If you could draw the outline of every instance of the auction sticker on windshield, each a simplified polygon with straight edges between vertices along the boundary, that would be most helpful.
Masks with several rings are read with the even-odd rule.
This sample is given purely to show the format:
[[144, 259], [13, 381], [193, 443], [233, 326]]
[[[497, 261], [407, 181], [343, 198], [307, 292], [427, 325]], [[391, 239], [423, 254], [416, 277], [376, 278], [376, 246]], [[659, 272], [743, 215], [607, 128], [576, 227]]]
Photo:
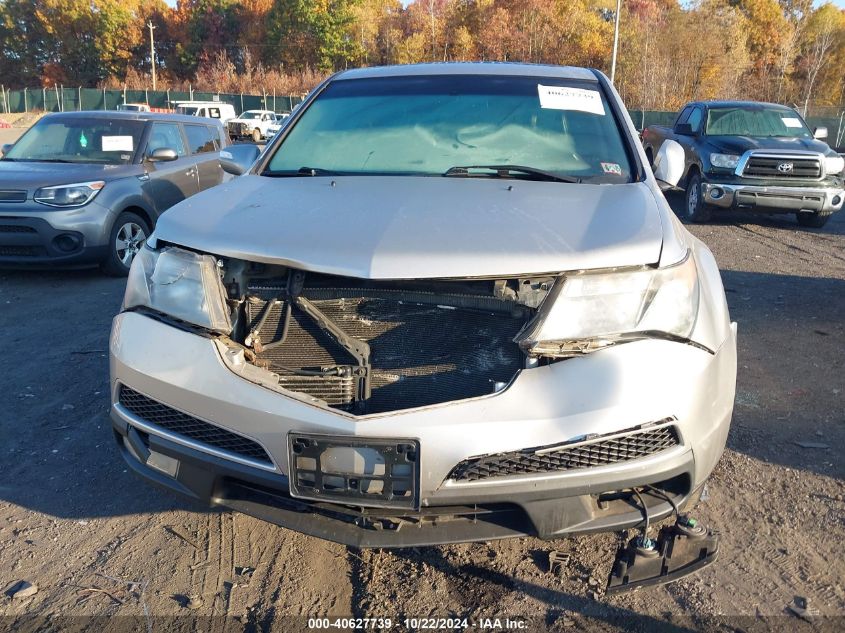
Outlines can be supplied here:
[[571, 87], [545, 86], [538, 83], [538, 91], [541, 108], [547, 109], [570, 110], [579, 111], [601, 115], [605, 115], [605, 110], [599, 91]]
[[120, 135], [121, 136], [102, 136], [102, 151], [133, 151], [133, 137]]

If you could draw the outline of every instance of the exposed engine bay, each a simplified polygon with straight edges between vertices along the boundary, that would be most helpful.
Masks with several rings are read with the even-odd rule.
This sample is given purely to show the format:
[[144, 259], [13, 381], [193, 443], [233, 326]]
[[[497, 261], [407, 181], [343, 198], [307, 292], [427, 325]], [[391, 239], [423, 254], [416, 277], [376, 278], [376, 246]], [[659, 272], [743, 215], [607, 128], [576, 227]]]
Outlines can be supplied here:
[[224, 266], [223, 280], [233, 315], [232, 341], [243, 348], [246, 362], [271, 372], [281, 388], [309, 396], [329, 406], [359, 415], [412, 408], [495, 393], [505, 387], [521, 369], [532, 364], [514, 339], [533, 317], [554, 279], [374, 281], [312, 273], [285, 267], [230, 260]]

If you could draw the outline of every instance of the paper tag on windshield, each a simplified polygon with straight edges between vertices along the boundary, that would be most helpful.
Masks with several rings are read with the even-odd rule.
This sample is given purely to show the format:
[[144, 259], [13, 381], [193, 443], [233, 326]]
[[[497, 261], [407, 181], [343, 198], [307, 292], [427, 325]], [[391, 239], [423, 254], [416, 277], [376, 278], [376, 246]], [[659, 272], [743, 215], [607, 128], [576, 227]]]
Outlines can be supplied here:
[[567, 87], [537, 85], [541, 108], [549, 109], [581, 111], [605, 116], [605, 109], [599, 92], [595, 90]]
[[102, 136], [102, 151], [133, 151], [133, 136]]
[[781, 117], [783, 123], [786, 127], [791, 128], [800, 128], [803, 126], [799, 118], [793, 117]]

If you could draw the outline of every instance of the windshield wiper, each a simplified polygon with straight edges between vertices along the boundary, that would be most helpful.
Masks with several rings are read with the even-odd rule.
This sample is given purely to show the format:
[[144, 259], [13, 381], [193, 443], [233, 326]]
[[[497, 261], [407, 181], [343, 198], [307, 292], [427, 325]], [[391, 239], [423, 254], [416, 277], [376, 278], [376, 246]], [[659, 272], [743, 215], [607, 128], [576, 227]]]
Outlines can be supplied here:
[[304, 166], [295, 171], [275, 171], [269, 170], [262, 172], [262, 176], [277, 177], [287, 177], [310, 176], [318, 176], [339, 175], [338, 172], [320, 168], [315, 168]]
[[298, 169], [297, 174], [312, 176], [337, 175], [337, 172], [332, 171], [326, 169], [303, 166]]
[[581, 179], [577, 177], [556, 174], [532, 167], [517, 165], [468, 165], [464, 166], [455, 166], [451, 167], [441, 175], [446, 177], [457, 176], [470, 177], [470, 170], [477, 169], [489, 170], [496, 173], [490, 176], [499, 177], [516, 177], [517, 174], [523, 174], [537, 180], [572, 183], [580, 183]]

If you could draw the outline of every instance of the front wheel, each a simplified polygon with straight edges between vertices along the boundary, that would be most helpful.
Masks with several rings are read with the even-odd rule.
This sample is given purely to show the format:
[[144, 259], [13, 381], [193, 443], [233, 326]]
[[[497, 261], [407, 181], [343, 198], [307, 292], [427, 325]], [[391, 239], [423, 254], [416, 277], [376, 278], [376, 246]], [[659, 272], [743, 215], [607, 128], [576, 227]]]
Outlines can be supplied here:
[[132, 262], [137, 252], [144, 244], [151, 231], [146, 221], [134, 213], [125, 212], [120, 214], [114, 223], [111, 230], [107, 256], [101, 265], [102, 271], [111, 276], [127, 276]]
[[712, 208], [704, 203], [702, 193], [701, 178], [698, 173], [693, 173], [689, 179], [686, 188], [685, 213], [685, 219], [695, 223], [703, 223], [709, 221], [712, 216]]
[[803, 227], [814, 228], [821, 228], [826, 224], [832, 213], [816, 212], [812, 213], [800, 212], [796, 214], [799, 225]]

